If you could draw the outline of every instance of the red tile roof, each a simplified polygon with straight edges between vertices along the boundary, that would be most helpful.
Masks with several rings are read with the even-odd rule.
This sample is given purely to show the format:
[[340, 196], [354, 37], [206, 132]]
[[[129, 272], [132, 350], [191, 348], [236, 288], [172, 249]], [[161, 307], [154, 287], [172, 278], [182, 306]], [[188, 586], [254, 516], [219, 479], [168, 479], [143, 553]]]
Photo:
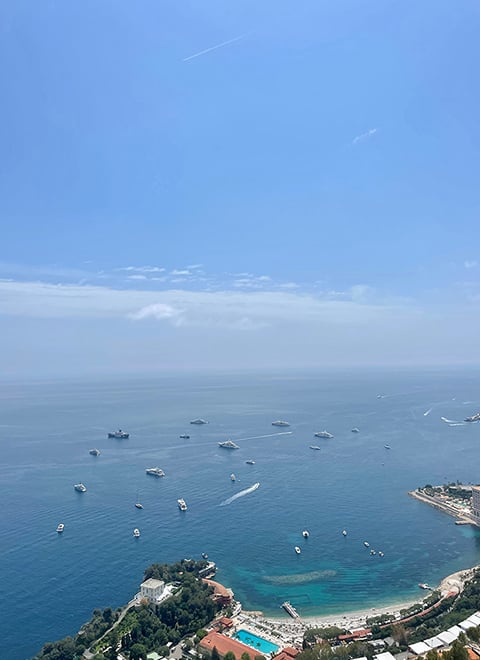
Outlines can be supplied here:
[[236, 640], [216, 632], [211, 632], [200, 641], [200, 646], [210, 651], [215, 647], [222, 658], [229, 651], [233, 652], [237, 659], [240, 660], [242, 653], [247, 652], [253, 660], [255, 654], [255, 650], [248, 646]]

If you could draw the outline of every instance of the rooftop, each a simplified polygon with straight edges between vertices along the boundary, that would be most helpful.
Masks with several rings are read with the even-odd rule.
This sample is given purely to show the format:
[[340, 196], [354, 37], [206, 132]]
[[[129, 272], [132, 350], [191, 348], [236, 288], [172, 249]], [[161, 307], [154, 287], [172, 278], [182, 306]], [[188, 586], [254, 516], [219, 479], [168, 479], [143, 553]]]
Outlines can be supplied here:
[[234, 639], [216, 632], [210, 632], [200, 641], [200, 646], [210, 651], [210, 653], [215, 646], [221, 657], [223, 657], [229, 651], [233, 652], [237, 659], [241, 658], [242, 653], [248, 653], [252, 658], [256, 652], [252, 648]]
[[150, 578], [142, 583], [141, 582], [141, 587], [152, 589], [155, 589], [160, 587], [164, 587], [165, 583], [162, 581], [157, 579], [151, 578]]

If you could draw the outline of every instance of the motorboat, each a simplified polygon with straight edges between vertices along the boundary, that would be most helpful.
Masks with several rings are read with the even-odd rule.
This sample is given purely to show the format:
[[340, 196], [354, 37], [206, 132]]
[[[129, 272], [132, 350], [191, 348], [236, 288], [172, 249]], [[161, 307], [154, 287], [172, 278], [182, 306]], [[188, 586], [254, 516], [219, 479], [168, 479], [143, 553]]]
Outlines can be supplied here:
[[63, 523], [59, 523], [56, 529], [56, 530], [58, 533], [62, 533], [64, 531], [64, 527], [65, 527]]
[[314, 435], [316, 437], [329, 439], [334, 437], [333, 434], [329, 433], [329, 432], [325, 430], [323, 431], [315, 432]]
[[420, 583], [419, 582], [418, 587], [425, 590], [432, 590], [432, 588], [426, 583]]
[[376, 551], [374, 549], [370, 549], [370, 555], [376, 555]]
[[277, 421], [273, 421], [272, 424], [273, 426], [282, 427], [289, 427], [290, 425], [290, 423], [286, 421], [282, 420], [275, 420]]
[[364, 546], [367, 548], [371, 547], [370, 546], [370, 544], [366, 541], [364, 541]]
[[86, 487], [83, 483], [79, 483], [74, 485], [74, 489], [79, 492], [86, 492], [87, 488]]
[[255, 463], [255, 461], [250, 459], [246, 461], [246, 464], [250, 465], [254, 465]]
[[344, 529], [342, 532], [342, 534], [344, 537], [347, 536], [347, 531]]
[[190, 439], [190, 435], [186, 434], [181, 434], [179, 437], [182, 439]]
[[192, 421], [191, 419], [190, 424], [201, 425], [208, 424], [208, 420], [207, 422], [206, 420], [199, 418], [193, 420]]
[[230, 449], [239, 449], [239, 446], [235, 444], [232, 440], [229, 439], [229, 440], [221, 442], [218, 443], [219, 447]]
[[161, 468], [157, 467], [153, 467], [151, 468], [147, 468], [146, 470], [146, 474], [151, 475], [157, 477], [164, 477], [165, 475], [164, 471]]
[[302, 535], [304, 538], [308, 538], [310, 534], [308, 530], [303, 530]]
[[356, 427], [355, 427], [351, 429], [351, 432], [354, 433], [358, 433], [360, 432], [358, 428]]
[[384, 552], [382, 551], [378, 551], [378, 556], [380, 557], [384, 557]]
[[95, 456], [99, 456], [101, 452], [100, 451], [99, 449], [95, 448], [89, 450], [89, 454]]
[[208, 558], [208, 554], [204, 552], [203, 551], [202, 555], [201, 555], [203, 559], [207, 560]]
[[480, 413], [476, 413], [475, 415], [469, 416], [464, 419], [465, 422], [476, 422], [480, 421]]
[[187, 506], [185, 500], [182, 498], [181, 498], [177, 500], [178, 506], [181, 511], [185, 511], [187, 510]]
[[137, 492], [135, 506], [138, 509], [143, 509], [143, 505], [139, 502], [139, 494], [137, 490]]
[[135, 538], [139, 538], [140, 536], [140, 530], [137, 528], [136, 527], [133, 531], [133, 534]]
[[301, 548], [297, 546], [295, 546], [294, 549], [296, 554], [300, 554], [301, 552]]
[[320, 447], [315, 445], [312, 445], [311, 444], [310, 449], [319, 451], [321, 449]]
[[108, 433], [108, 438], [124, 439], [128, 439], [129, 437], [129, 433], [121, 430], [122, 429], [116, 430], [118, 431]]
[[389, 445], [384, 445], [384, 448], [387, 449], [391, 449], [391, 446]]
[[233, 472], [230, 476], [231, 481], [234, 482], [236, 481], [236, 476]]

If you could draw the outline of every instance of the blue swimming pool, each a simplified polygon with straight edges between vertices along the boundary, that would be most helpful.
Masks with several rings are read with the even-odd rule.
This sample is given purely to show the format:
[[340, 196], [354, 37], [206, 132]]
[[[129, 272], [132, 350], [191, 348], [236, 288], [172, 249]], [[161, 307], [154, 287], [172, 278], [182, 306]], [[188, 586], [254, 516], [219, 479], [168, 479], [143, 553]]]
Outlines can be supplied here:
[[234, 637], [243, 643], [259, 651], [263, 654], [267, 654], [275, 652], [279, 649], [279, 646], [265, 639], [247, 631], [243, 629], [239, 629], [234, 636]]

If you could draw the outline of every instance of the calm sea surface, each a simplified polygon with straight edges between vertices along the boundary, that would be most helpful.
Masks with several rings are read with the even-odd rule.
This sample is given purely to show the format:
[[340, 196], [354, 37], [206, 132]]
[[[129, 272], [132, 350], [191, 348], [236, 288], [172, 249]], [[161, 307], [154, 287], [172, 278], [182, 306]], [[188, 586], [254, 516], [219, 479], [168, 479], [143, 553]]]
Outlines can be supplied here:
[[[302, 614], [331, 613], [420, 596], [417, 582], [436, 583], [445, 574], [480, 562], [480, 530], [453, 525], [453, 519], [406, 496], [407, 491], [423, 484], [449, 481], [480, 482], [480, 424], [449, 427], [439, 417], [460, 420], [480, 409], [480, 371], [362, 371], [321, 373], [182, 376], [144, 380], [128, 378], [111, 381], [2, 384], [0, 391], [0, 496], [2, 519], [0, 579], [1, 595], [0, 635], [3, 660], [29, 659], [44, 643], [76, 632], [95, 607], [121, 606], [137, 591], [145, 567], [154, 562], [169, 562], [206, 553], [219, 565], [218, 578], [233, 589], [246, 608], [281, 616], [280, 603], [288, 598]], [[106, 433], [119, 427], [131, 431], [129, 440], [107, 439]], [[223, 501], [259, 481], [259, 489], [220, 507]], [[162, 479], [146, 476], [145, 467], [161, 466], [167, 475]], [[219, 448], [217, 443], [231, 437], [241, 448], [235, 452]], [[312, 432], [326, 429], [336, 436], [330, 440], [314, 438]], [[365, 540], [386, 556], [371, 556], [362, 544]], [[276, 418], [290, 421], [289, 430], [270, 425]], [[204, 427], [188, 424], [195, 416], [210, 420]], [[186, 499], [189, 511], [182, 513], [176, 506], [179, 497]], [[81, 480], [88, 491], [79, 495], [72, 486]], [[66, 524], [63, 536], [55, 532], [58, 522]], [[102, 450], [97, 458], [88, 454], [93, 446]], [[133, 539], [132, 530], [139, 526], [142, 538]], [[137, 491], [144, 510], [134, 508]], [[303, 528], [311, 530], [308, 541], [301, 537]], [[302, 553], [296, 556], [294, 546], [301, 545]]]

